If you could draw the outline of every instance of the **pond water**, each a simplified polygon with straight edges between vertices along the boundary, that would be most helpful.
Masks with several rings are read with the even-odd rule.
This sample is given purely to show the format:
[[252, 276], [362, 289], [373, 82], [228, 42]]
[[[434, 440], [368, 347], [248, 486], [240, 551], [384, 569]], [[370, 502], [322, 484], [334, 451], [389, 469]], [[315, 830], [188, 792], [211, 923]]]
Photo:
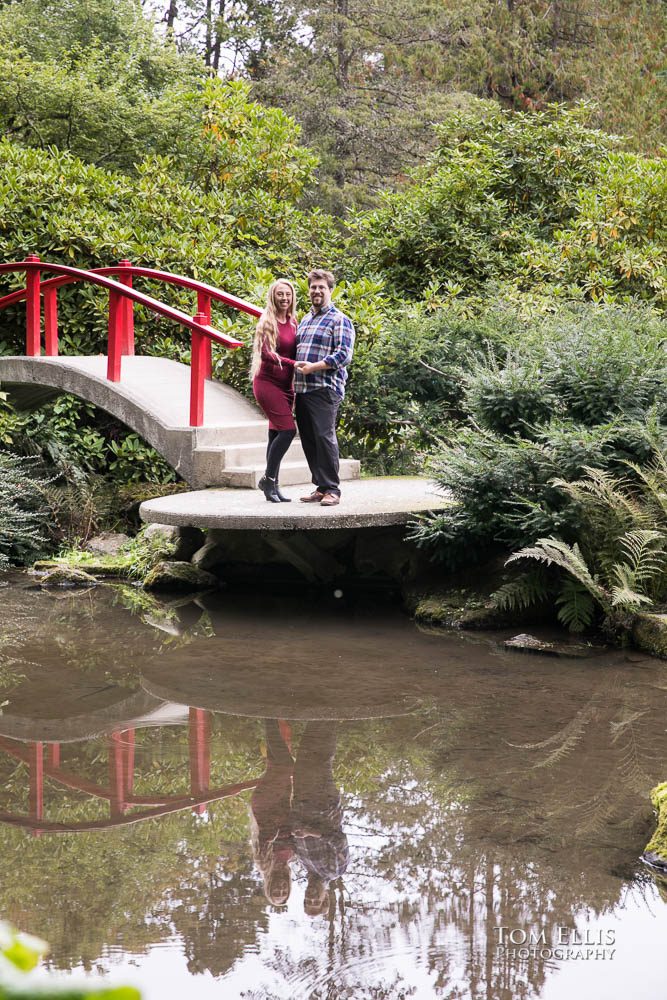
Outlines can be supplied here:
[[667, 893], [638, 862], [653, 825], [648, 792], [667, 776], [666, 665], [636, 652], [612, 651], [582, 660], [508, 654], [499, 642], [512, 633], [467, 635], [422, 631], [396, 610], [328, 598], [279, 600], [257, 594], [159, 602], [130, 587], [106, 587], [84, 592], [40, 592], [25, 575], [3, 577], [0, 661], [0, 915], [51, 942], [48, 970], [63, 978], [101, 972], [110, 982], [137, 984], [146, 1000], [180, 997], [315, 1000], [452, 997], [462, 1000], [652, 999], [665, 993], [659, 960], [667, 927]]

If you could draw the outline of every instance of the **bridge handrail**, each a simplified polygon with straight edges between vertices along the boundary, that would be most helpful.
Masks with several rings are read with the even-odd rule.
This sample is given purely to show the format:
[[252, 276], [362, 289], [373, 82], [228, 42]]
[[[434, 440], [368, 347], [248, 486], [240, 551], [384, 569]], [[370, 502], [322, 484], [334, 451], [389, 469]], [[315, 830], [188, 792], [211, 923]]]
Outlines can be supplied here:
[[182, 798], [157, 807], [101, 820], [91, 820], [68, 823], [47, 820], [14, 813], [0, 813], [0, 823], [38, 832], [69, 833], [86, 832], [109, 829], [131, 825], [147, 820], [206, 805], [237, 795], [244, 791], [256, 787], [260, 779], [254, 779], [214, 789], [198, 796]]
[[[55, 271], [68, 277], [68, 281], [62, 283], [72, 283], [78, 281], [85, 281], [102, 286], [121, 296], [132, 300], [180, 324], [228, 347], [233, 348], [243, 346], [243, 342], [230, 337], [215, 330], [209, 324], [205, 324], [173, 307], [165, 304], [124, 284], [112, 280], [96, 272], [53, 263], [24, 261], [22, 262], [0, 263], [0, 273], [23, 270], [40, 272], [44, 270]], [[40, 283], [40, 292], [45, 289], [48, 291], [49, 282]], [[30, 288], [22, 291], [21, 298], [30, 296]], [[0, 308], [3, 308], [3, 300], [0, 300]], [[7, 295], [5, 299], [13, 297]], [[11, 304], [5, 301], [4, 305]], [[123, 269], [117, 269], [122, 273]]]
[[[113, 266], [88, 270], [42, 260], [37, 255], [30, 255], [24, 260], [0, 264], [0, 274], [21, 271], [26, 271], [26, 286], [0, 298], [0, 310], [22, 300], [27, 299], [26, 334], [26, 355], [37, 358], [41, 352], [41, 295], [44, 299], [45, 352], [47, 356], [58, 356], [57, 288], [74, 282], [89, 282], [109, 290], [109, 321], [107, 377], [110, 381], [120, 382], [123, 354], [134, 354], [134, 302], [189, 329], [192, 337], [190, 407], [190, 425], [195, 428], [203, 424], [205, 380], [212, 378], [211, 344], [215, 342], [231, 350], [243, 346], [243, 342], [215, 330], [211, 325], [211, 299], [258, 317], [262, 310], [244, 300], [192, 278], [153, 269], [136, 266], [125, 260]], [[197, 312], [193, 317], [132, 288], [132, 280], [135, 275], [197, 291]], [[54, 272], [56, 277], [41, 281], [42, 271]], [[118, 276], [120, 281], [112, 280], [112, 275]]]
[[[164, 271], [132, 265], [117, 265], [108, 267], [87, 269], [86, 274], [96, 274], [101, 276], [128, 275], [159, 281], [196, 291], [226, 305], [256, 317], [261, 316], [262, 308], [198, 280]], [[41, 282], [41, 292], [61, 287], [82, 279], [74, 276], [63, 275]], [[0, 298], [0, 310], [27, 298], [28, 288], [22, 288]], [[42, 270], [53, 270], [51, 266], [42, 261]]]

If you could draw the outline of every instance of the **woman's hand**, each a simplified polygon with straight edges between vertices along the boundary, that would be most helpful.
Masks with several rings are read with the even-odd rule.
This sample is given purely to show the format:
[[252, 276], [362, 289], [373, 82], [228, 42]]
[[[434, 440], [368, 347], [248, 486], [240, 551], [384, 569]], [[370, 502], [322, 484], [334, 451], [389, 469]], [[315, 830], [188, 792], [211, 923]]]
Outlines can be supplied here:
[[295, 365], [296, 368], [301, 374], [306, 375], [319, 371], [327, 370], [330, 366], [321, 361], [314, 362], [297, 361]]

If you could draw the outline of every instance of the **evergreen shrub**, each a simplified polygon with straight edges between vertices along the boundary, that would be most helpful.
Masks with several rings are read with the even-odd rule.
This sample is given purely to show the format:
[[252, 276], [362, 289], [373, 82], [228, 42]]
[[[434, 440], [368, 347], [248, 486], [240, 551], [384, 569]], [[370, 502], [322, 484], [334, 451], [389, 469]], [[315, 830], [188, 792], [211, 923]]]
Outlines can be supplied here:
[[452, 430], [433, 459], [433, 470], [440, 487], [452, 496], [456, 506], [435, 517], [422, 520], [412, 532], [417, 541], [451, 566], [487, 557], [490, 553], [533, 543], [539, 536], [555, 534], [566, 540], [575, 538], [579, 516], [576, 500], [552, 484], [557, 477], [569, 482], [580, 478], [587, 467], [627, 473], [627, 462], [644, 463], [653, 455], [655, 433], [667, 424], [667, 366], [664, 359], [667, 322], [642, 306], [621, 309], [580, 305], [530, 317], [516, 315], [513, 332], [488, 343], [486, 352], [468, 360], [463, 424]]

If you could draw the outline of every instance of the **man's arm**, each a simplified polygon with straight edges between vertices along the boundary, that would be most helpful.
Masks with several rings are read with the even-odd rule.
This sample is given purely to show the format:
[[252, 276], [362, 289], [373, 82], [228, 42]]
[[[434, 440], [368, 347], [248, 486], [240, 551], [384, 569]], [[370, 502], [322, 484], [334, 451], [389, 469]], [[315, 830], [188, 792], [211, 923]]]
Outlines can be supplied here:
[[305, 375], [313, 373], [318, 371], [327, 370], [333, 367], [324, 361], [314, 362], [297, 361], [295, 364], [296, 369]]
[[332, 335], [333, 349], [331, 353], [321, 361], [328, 367], [335, 369], [349, 365], [352, 357], [355, 335], [354, 327], [349, 317], [341, 313], [335, 323]]
[[348, 365], [351, 361], [355, 336], [354, 328], [350, 319], [341, 313], [334, 326], [332, 333], [332, 352], [323, 359], [316, 362], [297, 362], [296, 366], [301, 373], [306, 375], [319, 371], [343, 367]]

